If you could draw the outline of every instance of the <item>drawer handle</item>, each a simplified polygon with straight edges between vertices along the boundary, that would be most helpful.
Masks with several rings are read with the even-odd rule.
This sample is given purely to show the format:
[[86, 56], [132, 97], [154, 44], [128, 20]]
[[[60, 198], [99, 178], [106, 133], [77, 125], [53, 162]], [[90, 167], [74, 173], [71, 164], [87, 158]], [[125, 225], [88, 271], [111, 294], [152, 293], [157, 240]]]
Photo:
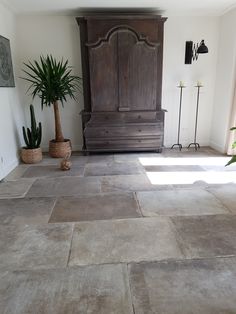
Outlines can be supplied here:
[[108, 134], [110, 132], [107, 130], [105, 130], [105, 133]]
[[142, 132], [141, 128], [140, 130], [139, 128], [138, 132]]
[[141, 119], [141, 115], [138, 115], [138, 119]]

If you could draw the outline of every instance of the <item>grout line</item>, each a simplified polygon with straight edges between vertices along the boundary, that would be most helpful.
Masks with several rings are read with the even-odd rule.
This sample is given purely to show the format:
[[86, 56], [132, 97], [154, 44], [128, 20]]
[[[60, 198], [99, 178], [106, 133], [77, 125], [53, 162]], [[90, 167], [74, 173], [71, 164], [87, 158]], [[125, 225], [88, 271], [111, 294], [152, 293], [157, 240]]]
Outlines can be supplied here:
[[[208, 190], [209, 189], [205, 190], [212, 195], [220, 204], [228, 213], [229, 214], [234, 214], [234, 212], [230, 210], [230, 208], [226, 206], [220, 198], [215, 195], [210, 189]], [[226, 212], [225, 214], [227, 214]]]
[[73, 223], [72, 228], [71, 238], [69, 252], [67, 261], [66, 266], [67, 267], [69, 267], [69, 263], [71, 255], [72, 247], [73, 236], [74, 234], [75, 223]]
[[133, 313], [134, 314], [135, 314], [135, 309], [133, 297], [131, 286], [130, 277], [129, 269], [129, 265], [127, 262], [126, 267], [127, 276], [128, 284], [129, 291], [131, 302]]
[[175, 239], [181, 254], [182, 254], [183, 258], [183, 259], [187, 259], [187, 257], [188, 245], [186, 250], [186, 245], [184, 245], [184, 240], [178, 231], [173, 220], [171, 219], [174, 217], [168, 217], [168, 219], [170, 227], [174, 234]]
[[48, 225], [51, 217], [56, 204], [59, 198], [60, 197], [54, 197], [54, 203], [53, 203], [51, 211], [49, 215], [48, 222], [47, 221]]
[[145, 217], [143, 214], [140, 203], [139, 202], [137, 195], [137, 191], [133, 192], [132, 192], [134, 196], [134, 200], [135, 199], [138, 206], [138, 210], [141, 216], [141, 217]]
[[27, 268], [18, 267], [20, 268], [2, 268], [1, 271], [16, 272], [30, 272], [58, 270], [63, 270], [77, 268], [83, 268], [96, 266], [117, 265], [132, 265], [151, 264], [176, 263], [174, 262], [180, 263], [196, 261], [208, 261], [224, 259], [235, 259], [236, 255], [227, 255], [223, 256], [203, 257], [198, 257], [182, 259], [169, 259], [144, 261], [140, 261], [120, 262], [111, 262], [96, 264], [73, 265], [69, 266], [66, 265], [64, 266], [51, 267], [51, 266], [47, 267], [47, 266], [43, 267]]

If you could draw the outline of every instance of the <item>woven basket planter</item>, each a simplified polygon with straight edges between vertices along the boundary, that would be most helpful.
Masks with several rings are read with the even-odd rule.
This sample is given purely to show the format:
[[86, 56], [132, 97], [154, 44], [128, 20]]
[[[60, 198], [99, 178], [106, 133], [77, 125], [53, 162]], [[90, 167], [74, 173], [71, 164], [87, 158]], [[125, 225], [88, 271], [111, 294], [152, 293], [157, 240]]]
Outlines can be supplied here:
[[55, 140], [51, 140], [49, 143], [49, 155], [54, 158], [62, 158], [66, 157], [69, 152], [70, 154], [72, 149], [71, 147], [71, 143], [69, 139], [65, 139], [64, 142], [55, 142]]
[[42, 152], [41, 148], [31, 149], [22, 148], [21, 151], [21, 158], [24, 163], [29, 164], [39, 163], [42, 159]]

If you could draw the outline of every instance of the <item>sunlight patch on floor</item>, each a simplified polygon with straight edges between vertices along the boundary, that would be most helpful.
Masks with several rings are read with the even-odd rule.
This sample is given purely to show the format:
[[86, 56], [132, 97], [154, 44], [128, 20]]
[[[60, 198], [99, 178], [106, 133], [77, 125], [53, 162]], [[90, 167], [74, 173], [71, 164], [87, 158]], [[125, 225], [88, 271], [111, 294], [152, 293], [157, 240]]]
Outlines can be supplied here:
[[196, 172], [192, 171], [185, 171], [177, 172], [170, 171], [172, 172], [146, 172], [146, 174], [148, 178], [153, 185], [157, 185], [184, 184], [193, 184], [198, 181], [203, 181], [209, 184], [219, 184], [236, 183], [236, 172], [218, 172], [214, 171], [210, 172], [205, 171], [201, 172], [201, 171]]
[[227, 157], [198, 157], [200, 158], [194, 157], [180, 157], [176, 158], [172, 157], [162, 157], [164, 158], [156, 157], [141, 157], [139, 158], [139, 162], [144, 166], [173, 165], [187, 165], [218, 166], [225, 166], [228, 161], [229, 161], [231, 157], [229, 156], [225, 156]]

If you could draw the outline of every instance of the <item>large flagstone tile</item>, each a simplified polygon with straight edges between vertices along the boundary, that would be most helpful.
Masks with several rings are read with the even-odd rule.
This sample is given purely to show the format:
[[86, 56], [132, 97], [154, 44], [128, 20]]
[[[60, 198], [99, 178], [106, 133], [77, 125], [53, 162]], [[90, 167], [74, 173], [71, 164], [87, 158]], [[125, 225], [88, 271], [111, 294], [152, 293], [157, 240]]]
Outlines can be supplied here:
[[228, 185], [222, 185], [218, 187], [208, 188], [208, 191], [217, 197], [232, 213], [236, 213], [236, 202], [235, 197], [236, 193], [236, 185], [230, 184]]
[[0, 182], [0, 199], [7, 198], [11, 198], [24, 197], [24, 196], [28, 191], [32, 185], [34, 181], [34, 179], [19, 179], [21, 180], [9, 181], [4, 181]]
[[75, 225], [73, 236], [70, 260], [68, 265], [83, 265], [92, 264], [111, 263], [139, 261], [160, 260], [174, 258], [178, 259], [182, 257], [174, 232], [172, 230], [172, 226], [168, 218], [160, 217], [162, 218], [141, 218], [135, 219], [117, 220], [90, 222], [79, 223]]
[[131, 290], [135, 314], [197, 314], [201, 313], [206, 314], [231, 314], [236, 313], [235, 297], [236, 293], [236, 258], [217, 258], [219, 259], [173, 261], [154, 263], [149, 263], [133, 264], [129, 265]]
[[151, 152], [140, 152], [138, 153], [118, 153], [114, 154], [114, 160], [118, 162], [137, 162], [141, 163], [141, 159], [143, 158], [147, 159], [160, 158], [164, 157], [161, 155], [163, 154]]
[[87, 163], [110, 163], [114, 161], [114, 156], [113, 154], [109, 154], [101, 153], [99, 154], [91, 154], [88, 156], [87, 156], [88, 158]]
[[64, 222], [77, 221], [100, 220], [109, 219], [128, 218], [137, 217], [141, 216], [135, 197], [133, 193], [121, 193], [117, 194], [99, 194], [88, 196], [82, 197], [63, 197], [58, 199], [54, 208], [51, 216], [49, 222]]
[[84, 167], [72, 166], [70, 170], [66, 171], [62, 171], [59, 167], [60, 166], [47, 165], [44, 166], [30, 166], [24, 173], [22, 177], [28, 178], [37, 177], [56, 177], [75, 176], [83, 176], [84, 172]]
[[225, 214], [229, 213], [228, 211], [213, 195], [206, 191], [201, 189], [184, 190], [184, 189], [165, 191], [153, 191], [137, 192], [137, 196], [142, 212], [144, 216], [151, 216], [166, 215], [170, 216], [183, 215], [197, 215], [220, 214]]
[[27, 271], [21, 271], [5, 273], [0, 276], [0, 312], [10, 314], [30, 314], [34, 313], [51, 314], [121, 314], [133, 314], [128, 282], [127, 269], [126, 265], [99, 265], [79, 268]]
[[194, 172], [205, 171], [203, 168], [197, 165], [149, 165], [144, 167], [147, 172], [180, 172], [180, 176], [181, 174], [181, 172]]
[[65, 267], [67, 263], [70, 247], [73, 226], [68, 224], [56, 224], [52, 225], [34, 225], [0, 226], [0, 270], [10, 269], [12, 270], [38, 268], [48, 268]]
[[0, 224], [36, 224], [47, 223], [49, 219], [53, 207], [55, 203], [55, 198], [16, 198], [14, 199], [4, 199], [0, 200]]
[[129, 163], [122, 162], [122, 163], [117, 162], [113, 162], [111, 163], [106, 164], [100, 163], [95, 163], [87, 164], [85, 168], [85, 176], [95, 176], [116, 175], [125, 175], [140, 174], [144, 173], [144, 168], [139, 164], [135, 162]]
[[20, 164], [10, 172], [5, 178], [6, 181], [20, 180], [18, 179], [22, 178], [22, 177], [24, 173], [28, 168], [29, 167], [31, 166], [27, 164]]
[[101, 185], [102, 192], [106, 192], [125, 191], [140, 191], [157, 190], [170, 189], [173, 187], [170, 185], [160, 185], [152, 184], [151, 182], [145, 174], [140, 174], [138, 175], [131, 175], [125, 176], [127, 175], [108, 176], [102, 177], [101, 181], [102, 187]]
[[171, 217], [171, 219], [175, 226], [175, 228], [179, 236], [179, 240], [182, 244], [181, 245], [184, 252], [187, 258], [208, 257], [223, 256], [227, 256], [236, 255], [236, 215], [211, 215], [213, 216]]
[[51, 178], [37, 179], [27, 194], [27, 196], [31, 197], [50, 196], [67, 196], [80, 195], [89, 194], [100, 193], [101, 189], [101, 185], [99, 177], [89, 177], [85, 178], [81, 177], [65, 177], [63, 178]]

